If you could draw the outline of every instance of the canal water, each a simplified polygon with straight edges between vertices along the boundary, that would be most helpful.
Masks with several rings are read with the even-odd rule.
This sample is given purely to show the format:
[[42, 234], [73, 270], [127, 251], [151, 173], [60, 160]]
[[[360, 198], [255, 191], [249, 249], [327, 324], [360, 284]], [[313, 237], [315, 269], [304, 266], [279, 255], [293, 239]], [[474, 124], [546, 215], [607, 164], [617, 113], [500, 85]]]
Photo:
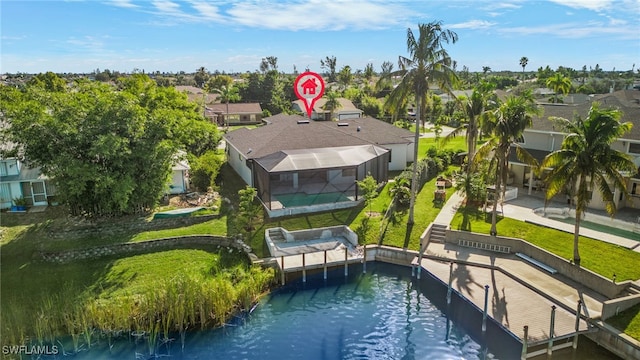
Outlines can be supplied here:
[[[235, 318], [222, 328], [188, 333], [183, 342], [178, 335], [168, 341], [149, 342], [149, 338], [126, 336], [109, 346], [104, 339], [87, 350], [74, 355], [74, 359], [146, 359], [162, 357], [178, 359], [367, 359], [519, 359], [521, 347], [519, 341], [488, 318], [486, 332], [482, 332], [482, 313], [473, 305], [454, 295], [450, 304], [446, 304], [446, 287], [438, 280], [423, 271], [421, 281], [412, 276], [410, 268], [369, 261], [364, 275], [361, 265], [350, 266], [347, 278], [342, 268], [329, 273], [328, 280], [324, 280], [322, 272], [308, 275], [305, 284], [298, 278], [264, 298], [250, 313]], [[553, 359], [577, 358], [572, 354], [568, 357], [553, 357]]]

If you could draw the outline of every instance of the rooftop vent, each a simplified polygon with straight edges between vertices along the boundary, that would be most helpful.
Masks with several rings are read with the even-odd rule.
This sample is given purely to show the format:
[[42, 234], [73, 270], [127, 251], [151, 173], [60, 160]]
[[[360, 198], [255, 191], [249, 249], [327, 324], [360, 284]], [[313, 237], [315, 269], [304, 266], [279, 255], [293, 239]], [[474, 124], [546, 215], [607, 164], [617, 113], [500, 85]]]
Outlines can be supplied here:
[[341, 122], [337, 123], [338, 126], [349, 126], [349, 123]]
[[298, 119], [297, 124], [309, 124], [309, 120], [299, 120]]

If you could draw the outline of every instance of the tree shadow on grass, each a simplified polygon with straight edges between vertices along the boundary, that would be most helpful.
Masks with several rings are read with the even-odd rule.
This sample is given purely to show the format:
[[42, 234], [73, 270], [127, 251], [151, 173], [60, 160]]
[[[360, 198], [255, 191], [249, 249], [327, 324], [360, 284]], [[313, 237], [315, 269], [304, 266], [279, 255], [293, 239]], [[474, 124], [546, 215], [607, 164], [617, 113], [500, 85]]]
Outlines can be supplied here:
[[405, 240], [403, 245], [403, 249], [407, 249], [409, 245], [411, 237], [412, 231], [414, 224], [412, 223], [407, 223], [407, 225], [405, 235]]

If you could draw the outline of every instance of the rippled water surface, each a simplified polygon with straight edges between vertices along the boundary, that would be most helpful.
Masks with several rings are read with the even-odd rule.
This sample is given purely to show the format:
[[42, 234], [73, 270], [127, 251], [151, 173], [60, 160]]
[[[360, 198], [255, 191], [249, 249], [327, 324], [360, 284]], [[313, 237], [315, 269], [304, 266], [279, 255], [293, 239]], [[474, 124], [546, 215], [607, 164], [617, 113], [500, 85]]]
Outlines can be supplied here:
[[[309, 278], [307, 284], [293, 283], [264, 299], [249, 316], [236, 319], [224, 328], [187, 334], [183, 352], [179, 338], [168, 345], [158, 345], [156, 356], [184, 359], [424, 359], [464, 359], [495, 358], [491, 351], [484, 348], [463, 330], [462, 322], [467, 315], [458, 313], [457, 320], [451, 321], [424, 293], [444, 299], [445, 289], [433, 279], [418, 282], [411, 278], [411, 269], [374, 263], [368, 266], [368, 273], [363, 275], [361, 269], [352, 269], [348, 280], [342, 274], [330, 274], [333, 279], [325, 283], [321, 273]], [[119, 341], [111, 350], [104, 347], [78, 354], [75, 358], [150, 358], [145, 340], [130, 340]], [[469, 306], [461, 301], [451, 306]], [[470, 313], [480, 315], [476, 309], [470, 309]]]

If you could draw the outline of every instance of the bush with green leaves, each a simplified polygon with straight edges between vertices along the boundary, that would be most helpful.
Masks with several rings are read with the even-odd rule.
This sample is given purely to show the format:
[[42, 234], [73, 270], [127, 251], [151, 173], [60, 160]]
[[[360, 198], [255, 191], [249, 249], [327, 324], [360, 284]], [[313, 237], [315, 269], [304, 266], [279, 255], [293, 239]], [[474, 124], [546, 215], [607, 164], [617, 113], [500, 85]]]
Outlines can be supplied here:
[[198, 191], [207, 191], [209, 187], [215, 189], [215, 180], [224, 161], [224, 155], [219, 154], [215, 151], [210, 150], [201, 156], [190, 161], [191, 171], [190, 170], [191, 183]]

